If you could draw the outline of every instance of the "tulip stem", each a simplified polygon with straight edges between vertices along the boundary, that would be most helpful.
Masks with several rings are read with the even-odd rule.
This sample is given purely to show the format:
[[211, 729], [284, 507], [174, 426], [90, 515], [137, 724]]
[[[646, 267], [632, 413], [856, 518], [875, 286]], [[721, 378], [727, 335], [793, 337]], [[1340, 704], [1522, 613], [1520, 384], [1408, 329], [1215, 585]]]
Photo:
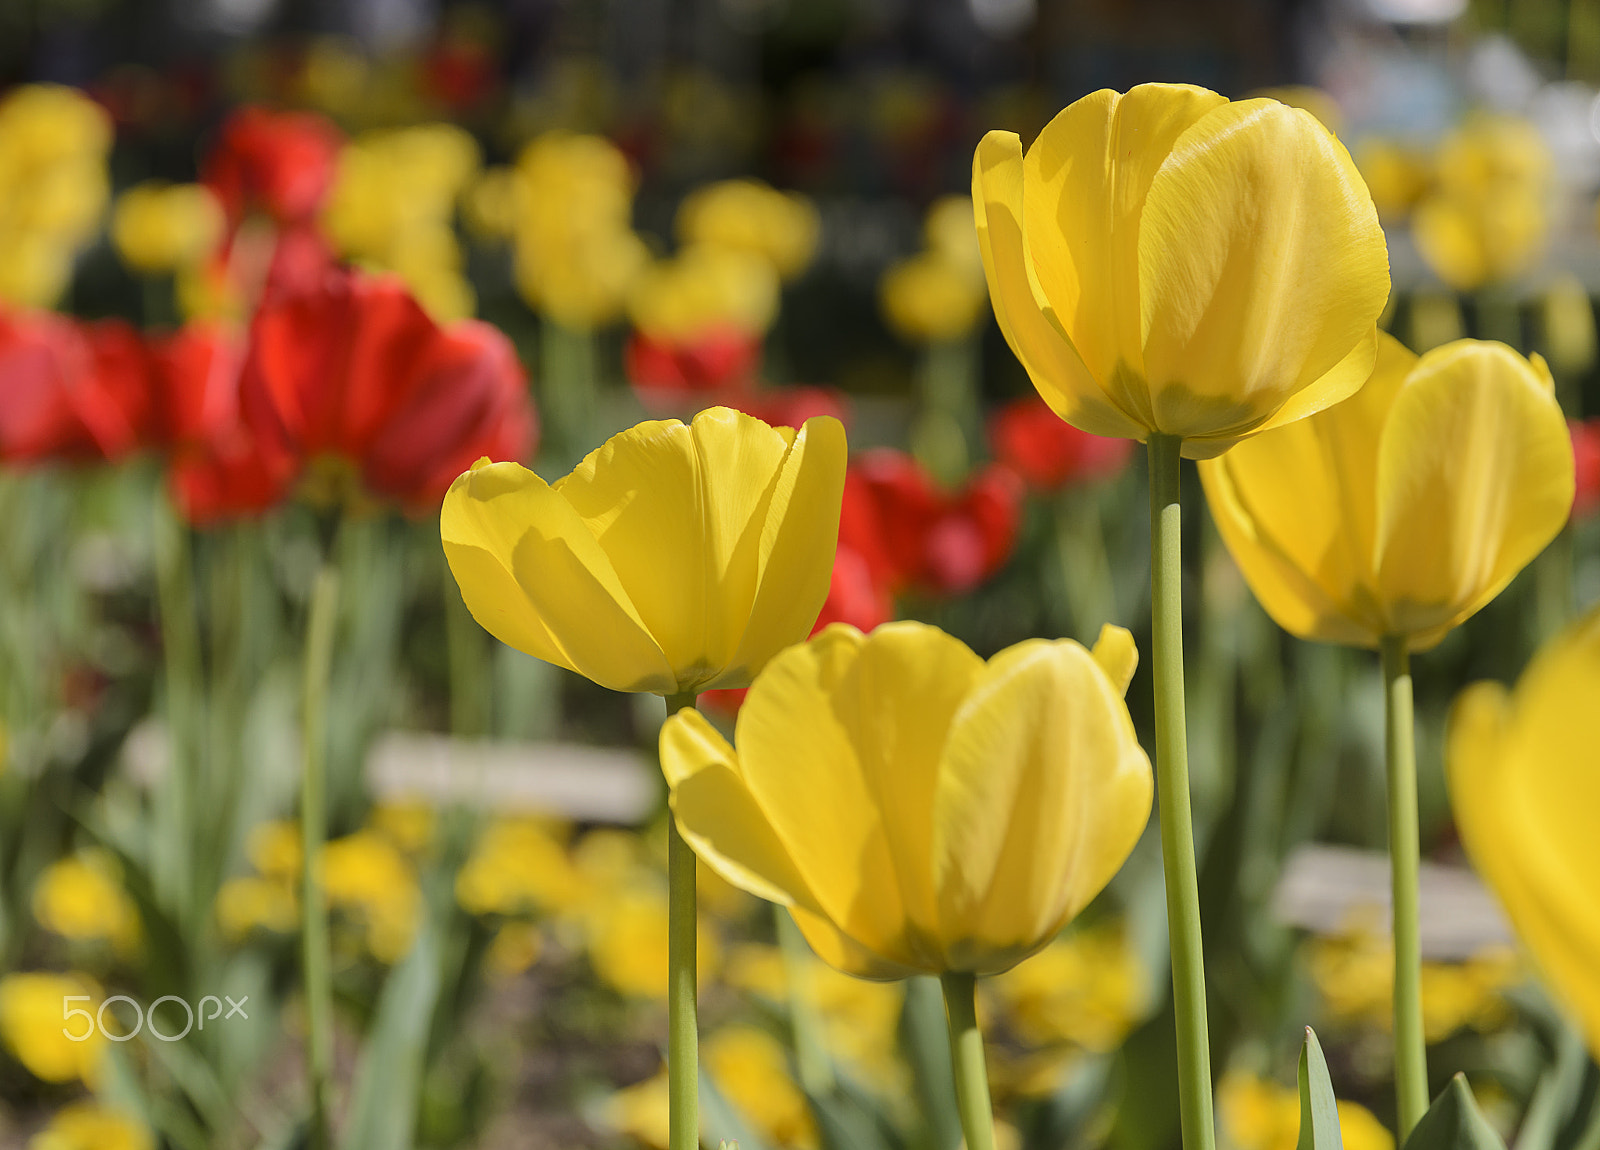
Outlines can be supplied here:
[[1394, 959], [1393, 1030], [1399, 1137], [1403, 1141], [1428, 1110], [1429, 1094], [1421, 1003], [1418, 879], [1419, 863], [1418, 807], [1413, 724], [1413, 692], [1406, 637], [1391, 635], [1382, 639], [1381, 658], [1385, 687], [1388, 830], [1391, 868]]
[[1182, 634], [1181, 567], [1181, 438], [1153, 433], [1148, 442], [1151, 512], [1152, 653], [1160, 827], [1169, 929], [1176, 1029], [1182, 1138], [1185, 1150], [1213, 1150], [1215, 1142], [1203, 950], [1187, 756]]
[[[697, 949], [696, 856], [679, 831], [669, 811], [668, 830], [669, 935], [668, 940], [668, 1018], [669, 1150], [697, 1150], [699, 1143], [698, 1098]], [[691, 692], [667, 696], [667, 714], [695, 706], [696, 695]]]
[[993, 1120], [982, 1035], [976, 1020], [975, 975], [963, 972], [949, 972], [942, 975], [940, 980], [945, 1002], [958, 1109], [965, 1141], [965, 1150], [994, 1150]]
[[330, 1072], [332, 1049], [331, 982], [327, 913], [323, 887], [323, 844], [326, 837], [326, 707], [339, 589], [337, 568], [325, 558], [317, 573], [310, 601], [304, 654], [302, 775], [300, 812], [303, 852], [302, 927], [302, 958], [306, 1015], [306, 1060], [311, 1109], [309, 1143], [312, 1150], [329, 1148]]

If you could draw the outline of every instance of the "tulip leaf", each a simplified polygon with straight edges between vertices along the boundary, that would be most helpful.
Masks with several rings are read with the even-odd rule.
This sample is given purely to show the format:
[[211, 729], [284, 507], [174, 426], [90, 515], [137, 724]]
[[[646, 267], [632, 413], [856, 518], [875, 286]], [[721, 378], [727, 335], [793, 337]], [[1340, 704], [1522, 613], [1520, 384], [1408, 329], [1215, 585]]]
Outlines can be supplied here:
[[1483, 1117], [1464, 1075], [1457, 1073], [1404, 1142], [1403, 1150], [1505, 1150], [1505, 1143]]
[[1336, 1101], [1325, 1058], [1312, 1028], [1306, 1026], [1298, 1073], [1300, 1104], [1300, 1126], [1297, 1150], [1342, 1150], [1342, 1139]]

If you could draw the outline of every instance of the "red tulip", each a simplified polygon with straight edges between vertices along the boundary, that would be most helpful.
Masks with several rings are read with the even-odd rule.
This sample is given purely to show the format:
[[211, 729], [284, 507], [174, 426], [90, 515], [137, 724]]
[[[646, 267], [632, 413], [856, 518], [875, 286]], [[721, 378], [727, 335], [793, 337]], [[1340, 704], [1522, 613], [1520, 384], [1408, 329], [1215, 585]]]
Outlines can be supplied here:
[[993, 576], [1011, 556], [1019, 529], [1023, 486], [1018, 476], [1005, 465], [991, 465], [978, 472], [956, 493], [942, 492], [919, 464], [903, 452], [883, 447], [867, 452], [847, 474], [841, 518], [840, 541], [856, 550], [871, 567], [876, 582], [894, 592], [908, 589], [922, 594], [961, 595]]
[[31, 462], [53, 457], [75, 461], [118, 459], [138, 446], [149, 411], [149, 362], [136, 331], [120, 320], [84, 325], [53, 313], [0, 309], [0, 458], [12, 462]]
[[203, 169], [202, 179], [218, 196], [227, 213], [231, 230], [251, 211], [261, 211], [281, 226], [309, 222], [318, 214], [332, 185], [343, 137], [337, 127], [319, 115], [301, 112], [276, 112], [250, 105], [234, 112], [225, 123]]
[[1575, 463], [1575, 492], [1571, 515], [1573, 519], [1585, 518], [1600, 510], [1600, 418], [1592, 418], [1586, 421], [1569, 420]]
[[356, 469], [368, 491], [417, 510], [438, 505], [451, 481], [478, 458], [521, 459], [530, 451], [536, 428], [524, 373], [509, 342], [496, 328], [470, 320], [443, 329], [431, 320], [395, 277], [335, 271], [313, 290], [277, 292], [265, 299], [254, 320], [241, 386], [245, 418], [257, 431], [270, 465], [303, 472], [304, 463], [335, 456]]
[[1060, 418], [1036, 394], [1008, 403], [993, 415], [989, 424], [989, 438], [995, 456], [1022, 476], [1031, 488], [1049, 492], [1071, 483], [1111, 477], [1123, 470], [1135, 446], [1132, 440], [1102, 437], [1078, 430]]
[[643, 401], [652, 406], [659, 400], [669, 404], [691, 396], [684, 393], [722, 393], [742, 388], [749, 383], [760, 356], [760, 340], [746, 333], [730, 328], [715, 328], [692, 340], [677, 342], [651, 338], [637, 331], [630, 339], [625, 352], [625, 365], [628, 378]]

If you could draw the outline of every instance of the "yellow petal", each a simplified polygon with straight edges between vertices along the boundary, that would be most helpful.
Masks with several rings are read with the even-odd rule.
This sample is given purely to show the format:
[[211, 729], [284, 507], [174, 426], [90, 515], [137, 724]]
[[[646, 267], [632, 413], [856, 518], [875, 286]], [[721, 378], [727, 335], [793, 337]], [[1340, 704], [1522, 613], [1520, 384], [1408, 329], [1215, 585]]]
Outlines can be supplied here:
[[1493, 598], [1557, 533], [1566, 520], [1573, 496], [1573, 456], [1564, 418], [1541, 372], [1503, 345], [1463, 340], [1434, 350], [1421, 359], [1397, 395], [1380, 444], [1377, 477], [1376, 569], [1378, 590], [1393, 631], [1413, 636], [1413, 650], [1430, 645]]
[[848, 450], [844, 429], [836, 418], [813, 417], [798, 431], [770, 490], [761, 527], [756, 565], [756, 588], [738, 648], [727, 662], [727, 672], [713, 686], [745, 686], [780, 649], [804, 640], [816, 622], [831, 584]]
[[441, 509], [441, 536], [446, 556], [468, 608], [481, 625], [509, 645], [583, 675], [611, 689], [629, 691], [670, 691], [675, 689], [671, 669], [623, 589], [608, 558], [568, 504], [539, 477], [516, 463], [480, 463], [453, 483]]
[[928, 862], [928, 839], [939, 750], [952, 714], [981, 663], [964, 645], [934, 628], [910, 622], [885, 625], [865, 639], [851, 626], [832, 625], [809, 643], [787, 649], [772, 660], [747, 697], [738, 719], [738, 739], [747, 784], [831, 921], [861, 945], [885, 958], [937, 971], [937, 956], [922, 940], [936, 925]]
[[1132, 635], [1127, 629], [1110, 624], [1103, 624], [1099, 635], [1091, 651], [1095, 661], [1119, 695], [1125, 695], [1138, 663], [1138, 653]]
[[1464, 692], [1451, 711], [1446, 750], [1451, 799], [1464, 844], [1473, 862], [1500, 899], [1516, 929], [1558, 995], [1583, 1024], [1592, 1052], [1600, 1053], [1600, 948], [1600, 840], [1594, 835], [1592, 814], [1600, 803], [1600, 713], [1593, 705], [1600, 692], [1600, 611], [1593, 611], [1539, 653], [1510, 699], [1498, 684], [1478, 684]]
[[791, 915], [817, 957], [836, 969], [858, 978], [876, 980], [895, 980], [929, 972], [922, 968], [893, 962], [867, 949], [840, 931], [824, 917], [809, 913], [798, 907], [791, 907]]
[[952, 723], [941, 764], [934, 810], [932, 857], [947, 968], [990, 972], [1005, 969], [1046, 942], [1102, 889], [1126, 858], [1148, 821], [1153, 791], [1150, 763], [1140, 748], [1120, 692], [1087, 650], [1071, 640], [1030, 640], [1001, 652], [982, 669]]
[[798, 904], [816, 911], [815, 899], [743, 781], [735, 751], [696, 709], [680, 709], [663, 724], [659, 743], [662, 768], [671, 789], [671, 806], [680, 831], [699, 857], [730, 883], [759, 897], [786, 906]]
[[1067, 422], [1090, 433], [1114, 437], [1143, 439], [1147, 431], [1129, 413], [1118, 408], [1097, 383], [1070, 340], [1044, 312], [1047, 304], [1023, 245], [1023, 154], [1019, 138], [1014, 133], [991, 131], [983, 138], [974, 154], [972, 189], [975, 221], [987, 283], [999, 327], [1043, 399]]
[[1378, 443], [1395, 397], [1417, 357], [1385, 333], [1379, 333], [1377, 365], [1365, 386], [1349, 399], [1302, 421], [1245, 439], [1220, 458], [1201, 462], [1198, 469], [1218, 528], [1256, 597], [1278, 624], [1301, 638], [1374, 646], [1387, 625], [1373, 593]]
[[1144, 365], [1139, 258], [1141, 218], [1153, 182], [1182, 133], [1227, 100], [1212, 91], [1186, 85], [1148, 84], [1133, 88], [1123, 97], [1108, 89], [1095, 92], [1064, 109], [1040, 132], [1024, 161], [1024, 227], [1028, 257], [1053, 316], [1074, 343], [1088, 368], [1120, 405], [1147, 428], [1153, 427]]
[[[1145, 365], [1158, 430], [1185, 437], [1243, 435], [1259, 427], [1296, 395], [1331, 373], [1372, 330], [1389, 293], [1387, 250], [1370, 197], [1343, 146], [1309, 114], [1265, 99], [1215, 107], [1182, 134], [1149, 188], [1138, 238]], [[1323, 392], [1330, 404], [1360, 385], [1359, 374], [1343, 369]]]

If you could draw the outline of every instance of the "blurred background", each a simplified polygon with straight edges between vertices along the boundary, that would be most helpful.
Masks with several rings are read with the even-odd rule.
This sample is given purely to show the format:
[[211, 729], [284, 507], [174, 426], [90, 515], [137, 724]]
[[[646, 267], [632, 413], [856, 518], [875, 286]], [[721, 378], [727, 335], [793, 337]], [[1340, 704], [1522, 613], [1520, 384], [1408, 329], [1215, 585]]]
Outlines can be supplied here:
[[[1388, 235], [1395, 290], [1383, 323], [1417, 352], [1467, 334], [1546, 356], [1571, 423], [1580, 485], [1570, 527], [1498, 600], [1416, 663], [1424, 857], [1424, 996], [1435, 1090], [1464, 1070], [1493, 1124], [1521, 1150], [1569, 1150], [1596, 1104], [1600, 1070], [1531, 977], [1495, 904], [1468, 871], [1449, 819], [1439, 749], [1448, 702], [1474, 678], [1514, 679], [1539, 641], [1600, 597], [1600, 416], [1593, 293], [1600, 288], [1600, 0], [613, 0], [444, 4], [422, 0], [0, 0], [0, 1148], [296, 1147], [305, 1141], [296, 810], [302, 731], [314, 713], [326, 723], [336, 1022], [336, 1140], [341, 1147], [665, 1147], [665, 798], [654, 753], [661, 701], [614, 694], [497, 644], [467, 614], [439, 552], [443, 486], [481, 454], [522, 459], [551, 480], [631, 423], [727, 403], [778, 424], [830, 413], [846, 421], [853, 458], [826, 621], [933, 620], [986, 656], [1033, 634], [1092, 640], [1102, 622], [1126, 624], [1148, 650], [1147, 495], [1139, 451], [1067, 429], [1039, 402], [992, 320], [967, 199], [975, 142], [996, 127], [1031, 138], [1063, 106], [1097, 88], [1176, 80], [1301, 105], [1341, 137], [1367, 180]], [[1350, 1150], [1392, 1148], [1381, 681], [1374, 656], [1290, 640], [1257, 607], [1212, 529], [1193, 473], [1185, 474], [1191, 740], [1221, 1133], [1229, 1150], [1290, 1150], [1299, 1125], [1293, 1070], [1306, 1023], [1324, 1037]], [[857, 983], [820, 966], [771, 908], [701, 875], [706, 1137], [751, 1149], [954, 1150], [959, 1143], [937, 985]], [[1153, 831], [1111, 888], [1065, 936], [982, 992], [1003, 1147], [1174, 1150], [1179, 1132], [1161, 873]], [[326, 689], [304, 686], [314, 589], [326, 569], [341, 575]], [[208, 996], [249, 999], [246, 1015], [182, 1027]], [[100, 1010], [82, 1043], [61, 1036], [66, 995]], [[389, 373], [358, 364], [354, 332], [378, 332]], [[1141, 670], [1128, 701], [1149, 746], [1149, 677]], [[700, 703], [730, 730], [740, 697], [728, 691]]]

